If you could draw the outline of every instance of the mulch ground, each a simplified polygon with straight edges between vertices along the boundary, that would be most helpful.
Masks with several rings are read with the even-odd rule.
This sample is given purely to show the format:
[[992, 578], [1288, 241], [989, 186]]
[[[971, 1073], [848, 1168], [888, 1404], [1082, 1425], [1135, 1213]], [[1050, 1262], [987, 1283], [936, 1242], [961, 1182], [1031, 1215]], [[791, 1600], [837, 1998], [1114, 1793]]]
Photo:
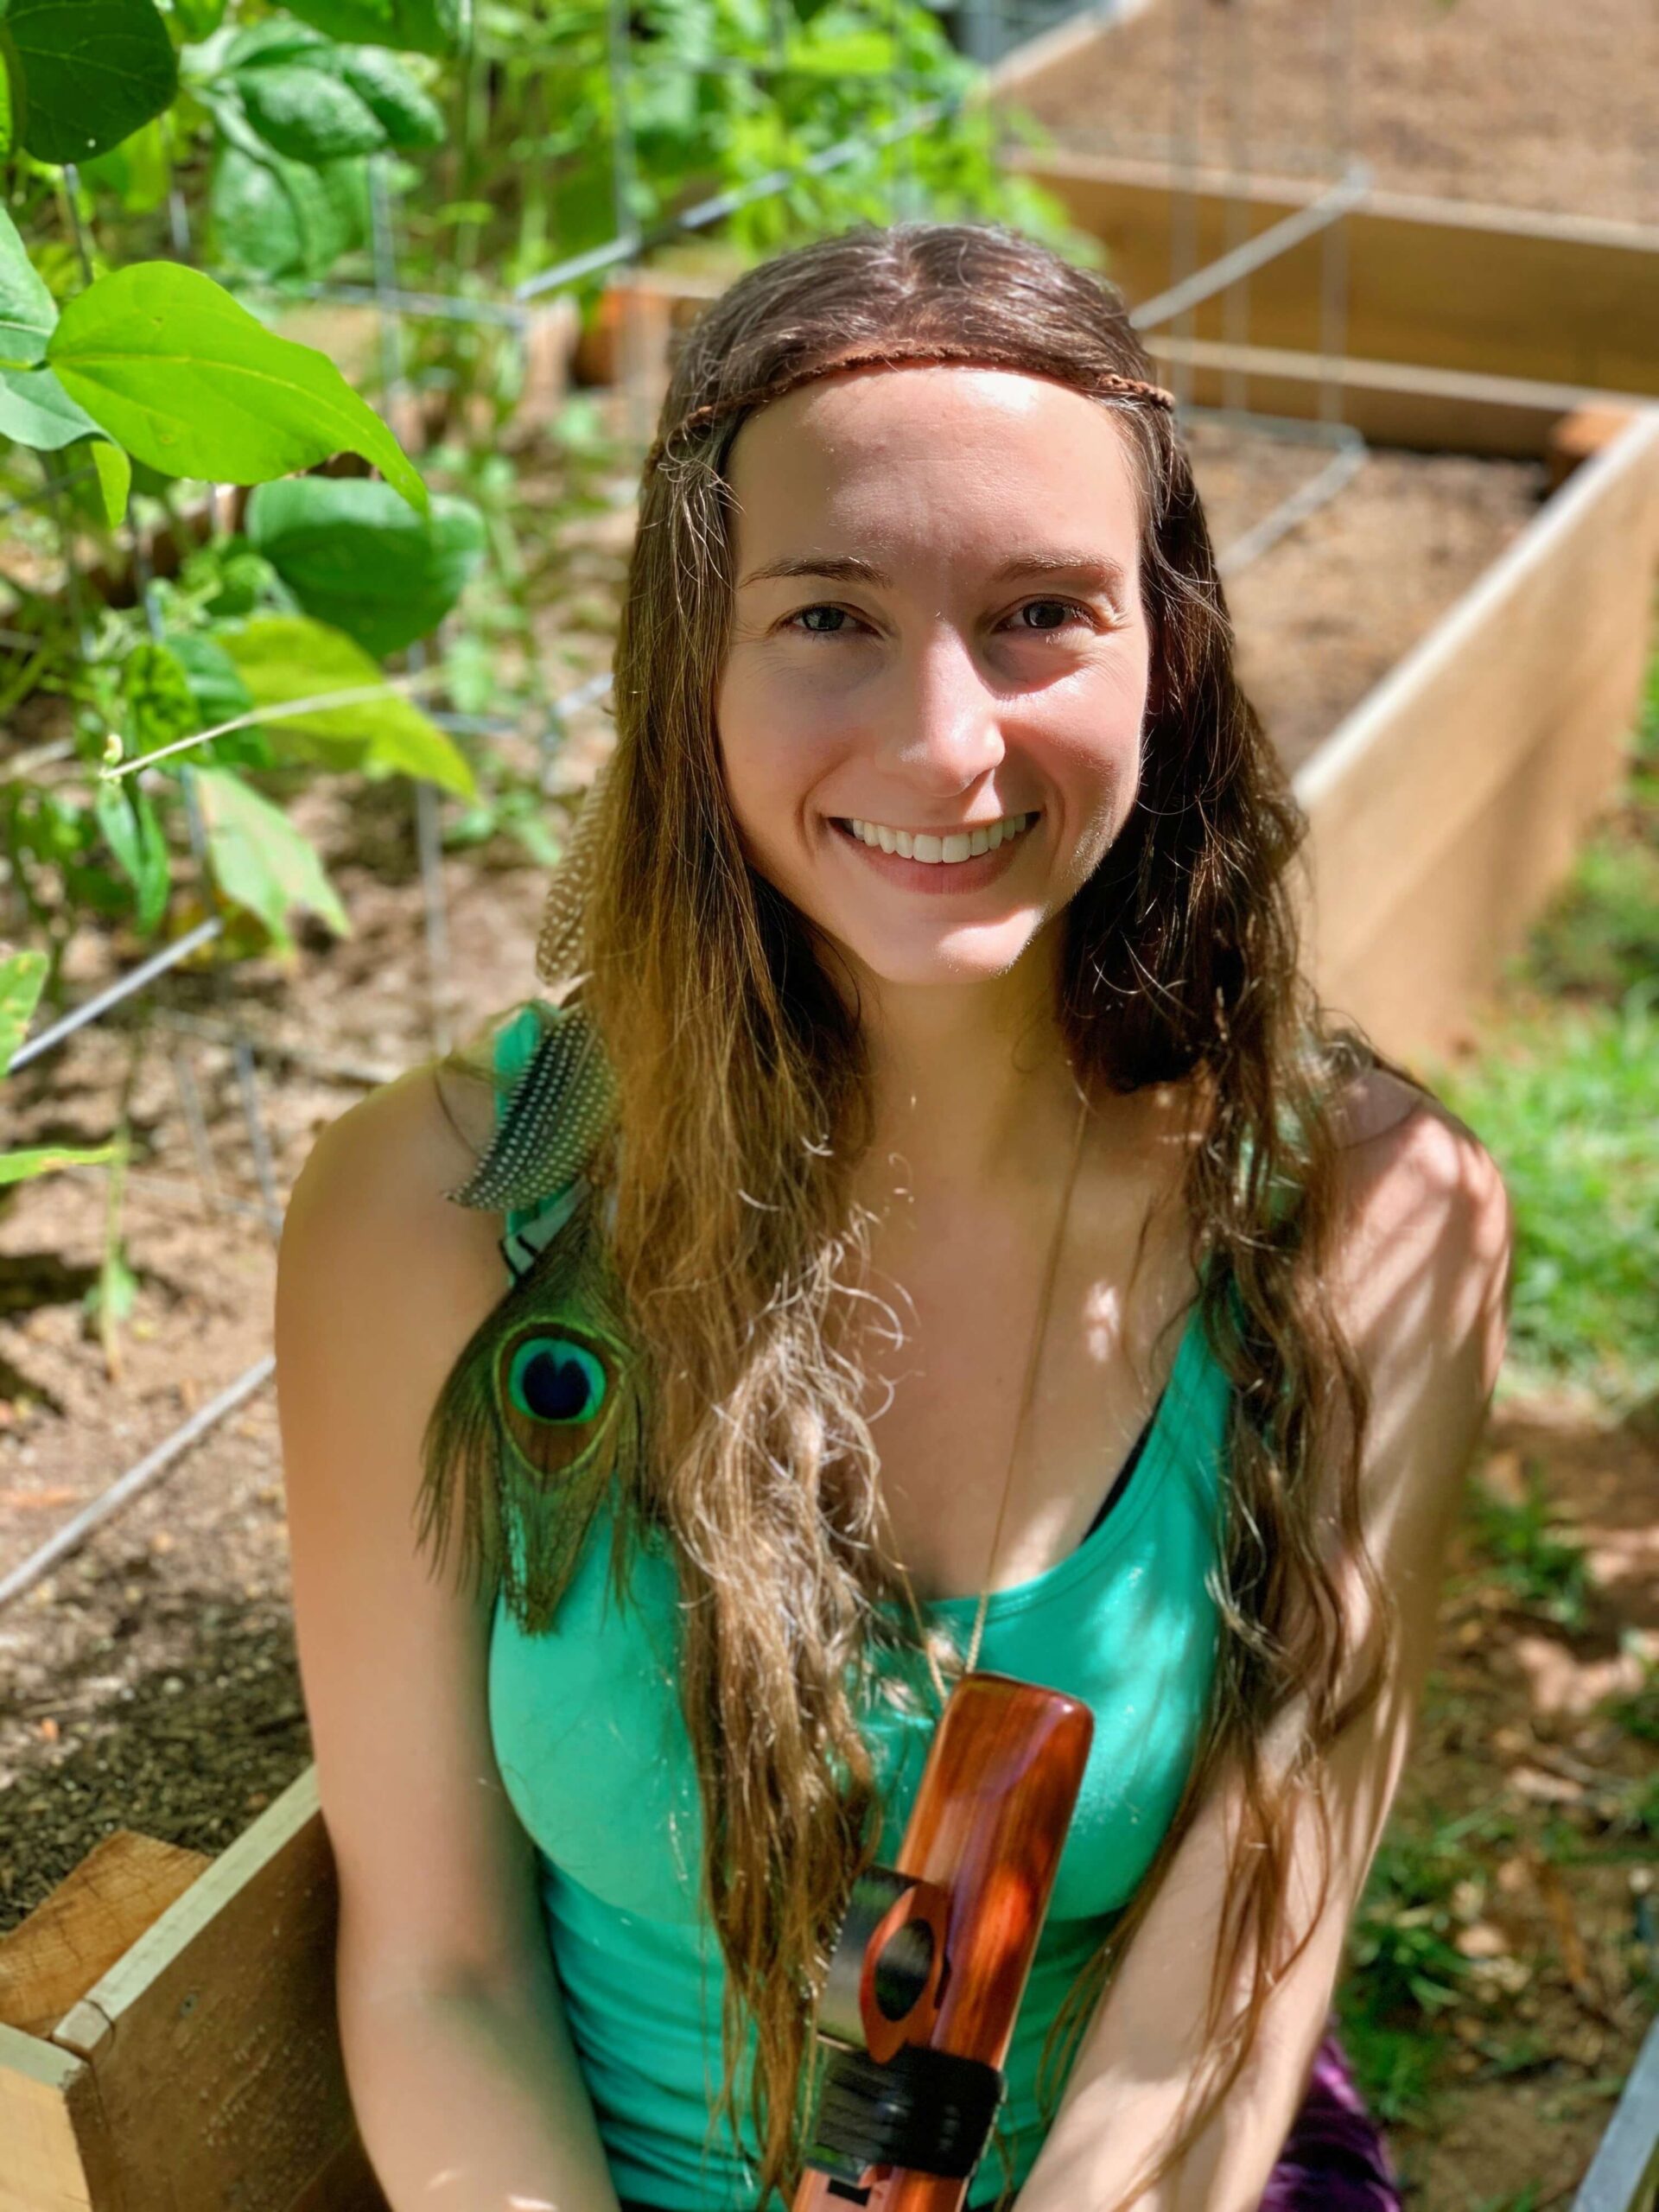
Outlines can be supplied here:
[[[1241, 166], [1280, 177], [1334, 174], [1345, 144], [1370, 166], [1378, 188], [1545, 213], [1659, 225], [1659, 15], [1647, 0], [1584, 0], [1567, 12], [1550, 0], [1156, 0], [1070, 59], [1059, 81], [1024, 104], [1068, 149], [1163, 162], [1177, 146], [1206, 167]], [[1341, 32], [1345, 20], [1350, 41], [1344, 102]]]

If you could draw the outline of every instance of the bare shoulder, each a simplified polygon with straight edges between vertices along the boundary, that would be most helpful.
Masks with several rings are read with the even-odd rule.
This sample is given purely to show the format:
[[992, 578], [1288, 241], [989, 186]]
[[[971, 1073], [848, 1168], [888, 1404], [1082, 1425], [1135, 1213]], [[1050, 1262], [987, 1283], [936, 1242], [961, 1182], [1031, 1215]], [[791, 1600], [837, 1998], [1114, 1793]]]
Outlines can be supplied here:
[[328, 1160], [348, 1153], [359, 1166], [383, 1156], [389, 1172], [402, 1167], [424, 1181], [435, 1175], [442, 1189], [462, 1180], [493, 1135], [495, 1110], [493, 1095], [488, 1084], [435, 1061], [425, 1061], [367, 1093], [319, 1133], [313, 1155]]
[[1333, 1103], [1339, 1145], [1338, 1295], [1347, 1328], [1376, 1363], [1413, 1357], [1433, 1338], [1479, 1338], [1478, 1368], [1485, 1392], [1491, 1389], [1501, 1356], [1513, 1231], [1510, 1203], [1497, 1166], [1474, 1132], [1429, 1093], [1383, 1068], [1370, 1068], [1354, 1077]]
[[[341, 1919], [337, 1964], [342, 2030], [358, 2065], [374, 2044], [376, 2000], [387, 1992], [485, 1986], [518, 1989], [547, 1972], [531, 1855], [495, 1763], [486, 1700], [493, 1592], [440, 1572], [417, 1525], [429, 1414], [457, 1359], [508, 1289], [498, 1213], [461, 1205], [445, 1195], [468, 1176], [476, 1148], [465, 1122], [456, 1127], [427, 1065], [371, 1093], [321, 1132], [291, 1194], [278, 1259], [274, 1334], [296, 1632], [321, 1803], [339, 1875]], [[460, 1531], [457, 1497], [441, 1548]]]

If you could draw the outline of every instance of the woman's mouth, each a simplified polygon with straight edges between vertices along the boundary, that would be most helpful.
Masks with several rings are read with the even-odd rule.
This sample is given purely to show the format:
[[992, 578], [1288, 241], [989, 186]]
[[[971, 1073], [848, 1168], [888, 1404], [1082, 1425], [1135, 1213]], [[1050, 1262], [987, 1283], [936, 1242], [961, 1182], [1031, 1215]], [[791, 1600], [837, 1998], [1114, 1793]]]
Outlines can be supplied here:
[[830, 817], [835, 830], [846, 842], [857, 848], [859, 857], [886, 876], [912, 889], [934, 893], [976, 889], [999, 877], [1011, 860], [1011, 850], [1039, 817], [1033, 810], [951, 831], [918, 831], [856, 818]]

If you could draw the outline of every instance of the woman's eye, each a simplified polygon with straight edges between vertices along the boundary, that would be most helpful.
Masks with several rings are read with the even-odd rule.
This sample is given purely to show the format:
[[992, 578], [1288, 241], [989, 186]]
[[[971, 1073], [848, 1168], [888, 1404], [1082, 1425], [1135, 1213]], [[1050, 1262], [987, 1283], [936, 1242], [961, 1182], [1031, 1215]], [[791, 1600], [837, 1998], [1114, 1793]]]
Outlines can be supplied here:
[[[804, 626], [797, 633], [815, 637], [830, 637], [846, 634], [839, 626], [819, 626], [808, 620], [819, 615], [833, 618], [837, 623], [849, 620], [849, 610], [830, 604], [819, 603], [802, 609], [785, 620], [785, 628]], [[1077, 603], [1057, 599], [1045, 599], [1025, 603], [1012, 619], [1030, 634], [1039, 634], [1065, 626], [1063, 623], [1042, 622], [1031, 626], [1022, 620], [1034, 610], [1057, 610], [1087, 622], [1087, 611]]]
[[[786, 627], [797, 622], [805, 622], [807, 617], [816, 615], [825, 615], [845, 618], [847, 610], [830, 605], [820, 604], [804, 608], [787, 620]], [[837, 631], [809, 626], [804, 633], [811, 636], [824, 636], [840, 634]]]
[[[1054, 599], [1046, 599], [1028, 602], [1016, 612], [1022, 617], [1039, 609], [1045, 610], [1058, 609], [1064, 614], [1071, 614], [1083, 620], [1087, 620], [1086, 612], [1077, 603]], [[1058, 628], [1064, 625], [1043, 623], [1035, 626], [1039, 630]]]

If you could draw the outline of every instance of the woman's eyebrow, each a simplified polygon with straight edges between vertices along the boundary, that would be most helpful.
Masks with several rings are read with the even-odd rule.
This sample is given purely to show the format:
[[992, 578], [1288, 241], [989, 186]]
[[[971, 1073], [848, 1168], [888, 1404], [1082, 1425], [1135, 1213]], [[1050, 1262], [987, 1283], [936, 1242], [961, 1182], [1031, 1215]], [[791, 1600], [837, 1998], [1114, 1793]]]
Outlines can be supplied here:
[[[1122, 597], [1128, 586], [1124, 570], [1118, 563], [1101, 555], [1034, 548], [1017, 553], [998, 566], [988, 580], [1000, 584], [1024, 575], [1070, 575], [1091, 584], [1112, 596]], [[784, 556], [754, 569], [741, 580], [740, 588], [760, 581], [810, 577], [888, 588], [892, 580], [878, 565], [857, 556], [813, 552]]]

